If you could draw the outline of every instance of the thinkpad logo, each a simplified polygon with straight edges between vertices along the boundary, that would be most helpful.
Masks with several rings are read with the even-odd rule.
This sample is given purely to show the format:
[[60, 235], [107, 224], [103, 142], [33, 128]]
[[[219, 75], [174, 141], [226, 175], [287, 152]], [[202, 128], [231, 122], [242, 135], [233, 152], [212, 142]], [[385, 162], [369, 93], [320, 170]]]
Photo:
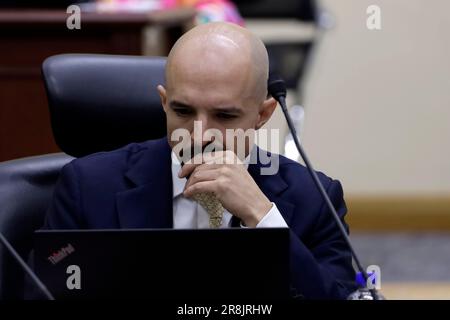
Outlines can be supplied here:
[[63, 247], [57, 251], [52, 253], [47, 259], [54, 265], [56, 264], [75, 251], [74, 247], [69, 243], [67, 246]]

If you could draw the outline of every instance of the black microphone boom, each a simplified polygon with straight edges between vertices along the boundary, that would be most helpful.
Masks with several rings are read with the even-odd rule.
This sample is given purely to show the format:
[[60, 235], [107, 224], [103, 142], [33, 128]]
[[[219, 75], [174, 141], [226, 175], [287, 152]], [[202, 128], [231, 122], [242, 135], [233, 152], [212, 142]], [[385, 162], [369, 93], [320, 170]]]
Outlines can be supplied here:
[[42, 282], [26, 263], [3, 235], [0, 231], [0, 241], [11, 254], [15, 260], [16, 260], [26, 273], [30, 276], [34, 283], [40, 290], [45, 296], [48, 300], [55, 300], [53, 296]]
[[[358, 269], [361, 272], [366, 284], [368, 279], [368, 275], [362, 266], [359, 259], [354, 250], [344, 226], [339, 217], [330, 199], [318, 177], [304, 150], [299, 142], [295, 128], [286, 106], [286, 95], [287, 93], [285, 83], [280, 77], [271, 75], [268, 81], [268, 88], [270, 95], [278, 101], [281, 107], [298, 151], [305, 163], [306, 167], [314, 182], [317, 188], [321, 194], [326, 204], [333, 216], [335, 221], [337, 224], [343, 237], [349, 248], [352, 256]], [[374, 300], [378, 300], [379, 298], [378, 294], [375, 289], [371, 288], [370, 292]]]

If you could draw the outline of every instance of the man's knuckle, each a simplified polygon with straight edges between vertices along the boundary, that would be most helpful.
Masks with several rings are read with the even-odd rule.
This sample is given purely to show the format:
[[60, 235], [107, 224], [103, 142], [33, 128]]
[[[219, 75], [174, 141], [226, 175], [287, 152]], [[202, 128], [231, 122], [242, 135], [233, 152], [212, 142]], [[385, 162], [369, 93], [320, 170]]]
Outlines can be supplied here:
[[229, 179], [223, 177], [219, 179], [218, 178], [218, 182], [217, 186], [219, 190], [219, 191], [223, 192], [227, 190], [228, 186], [230, 185], [229, 180]]
[[220, 170], [221, 175], [225, 176], [229, 174], [230, 173], [230, 169], [225, 165], [221, 167]]
[[195, 170], [191, 176], [194, 180], [198, 180], [200, 177], [199, 171], [196, 170], [196, 172]]

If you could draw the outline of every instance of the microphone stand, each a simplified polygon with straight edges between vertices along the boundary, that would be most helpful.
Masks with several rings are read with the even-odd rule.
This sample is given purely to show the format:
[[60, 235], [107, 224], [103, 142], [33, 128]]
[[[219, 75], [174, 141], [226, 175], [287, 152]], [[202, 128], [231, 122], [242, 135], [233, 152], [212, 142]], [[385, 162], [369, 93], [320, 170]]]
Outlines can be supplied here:
[[17, 252], [3, 235], [0, 231], [0, 241], [11, 254], [13, 257], [19, 264], [26, 273], [30, 276], [34, 283], [45, 296], [47, 300], [55, 300], [53, 296], [42, 282], [20, 256]]
[[[366, 284], [369, 278], [366, 272], [362, 266], [358, 257], [351, 243], [344, 226], [339, 217], [331, 201], [326, 192], [304, 150], [299, 142], [295, 128], [286, 106], [286, 89], [283, 79], [276, 77], [270, 78], [268, 86], [270, 94], [279, 102], [298, 151], [305, 163], [306, 167], [316, 186], [324, 200], [340, 230], [343, 237], [351, 252], [351, 254], [360, 273], [361, 273]], [[375, 288], [370, 288], [364, 287], [359, 289], [350, 295], [348, 299], [361, 300], [379, 300], [383, 298], [378, 293]]]

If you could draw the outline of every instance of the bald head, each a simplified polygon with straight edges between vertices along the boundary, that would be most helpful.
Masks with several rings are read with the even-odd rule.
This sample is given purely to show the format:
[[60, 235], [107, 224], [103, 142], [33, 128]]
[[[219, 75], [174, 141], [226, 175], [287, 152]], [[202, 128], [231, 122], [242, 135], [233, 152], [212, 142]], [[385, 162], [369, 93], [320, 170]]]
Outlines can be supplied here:
[[[225, 23], [210, 23], [196, 27], [185, 34], [176, 42], [169, 55], [166, 67], [166, 86], [159, 85], [158, 89], [167, 120], [168, 138], [175, 132], [175, 140], [169, 139], [169, 144], [173, 147], [178, 143], [176, 137], [179, 128], [191, 133], [192, 138], [198, 135], [202, 137], [202, 144], [206, 145], [211, 142], [222, 144], [224, 149], [231, 148], [227, 144], [227, 132], [230, 128], [234, 132], [248, 132], [259, 129], [268, 121], [276, 107], [276, 101], [272, 98], [267, 98], [268, 58], [266, 48], [259, 39], [247, 30], [236, 25]], [[212, 129], [220, 131], [222, 139], [218, 139], [202, 134]], [[245, 151], [247, 155], [252, 143], [247, 140]], [[200, 124], [200, 131], [194, 128]]]
[[186, 80], [191, 81], [201, 81], [212, 84], [212, 80], [221, 77], [241, 85], [241, 94], [243, 99], [255, 100], [259, 104], [265, 99], [267, 94], [268, 60], [267, 50], [260, 39], [246, 29], [231, 23], [218, 22], [199, 25], [186, 33], [176, 42], [168, 57], [166, 72], [166, 86], [169, 91], [180, 81]]

